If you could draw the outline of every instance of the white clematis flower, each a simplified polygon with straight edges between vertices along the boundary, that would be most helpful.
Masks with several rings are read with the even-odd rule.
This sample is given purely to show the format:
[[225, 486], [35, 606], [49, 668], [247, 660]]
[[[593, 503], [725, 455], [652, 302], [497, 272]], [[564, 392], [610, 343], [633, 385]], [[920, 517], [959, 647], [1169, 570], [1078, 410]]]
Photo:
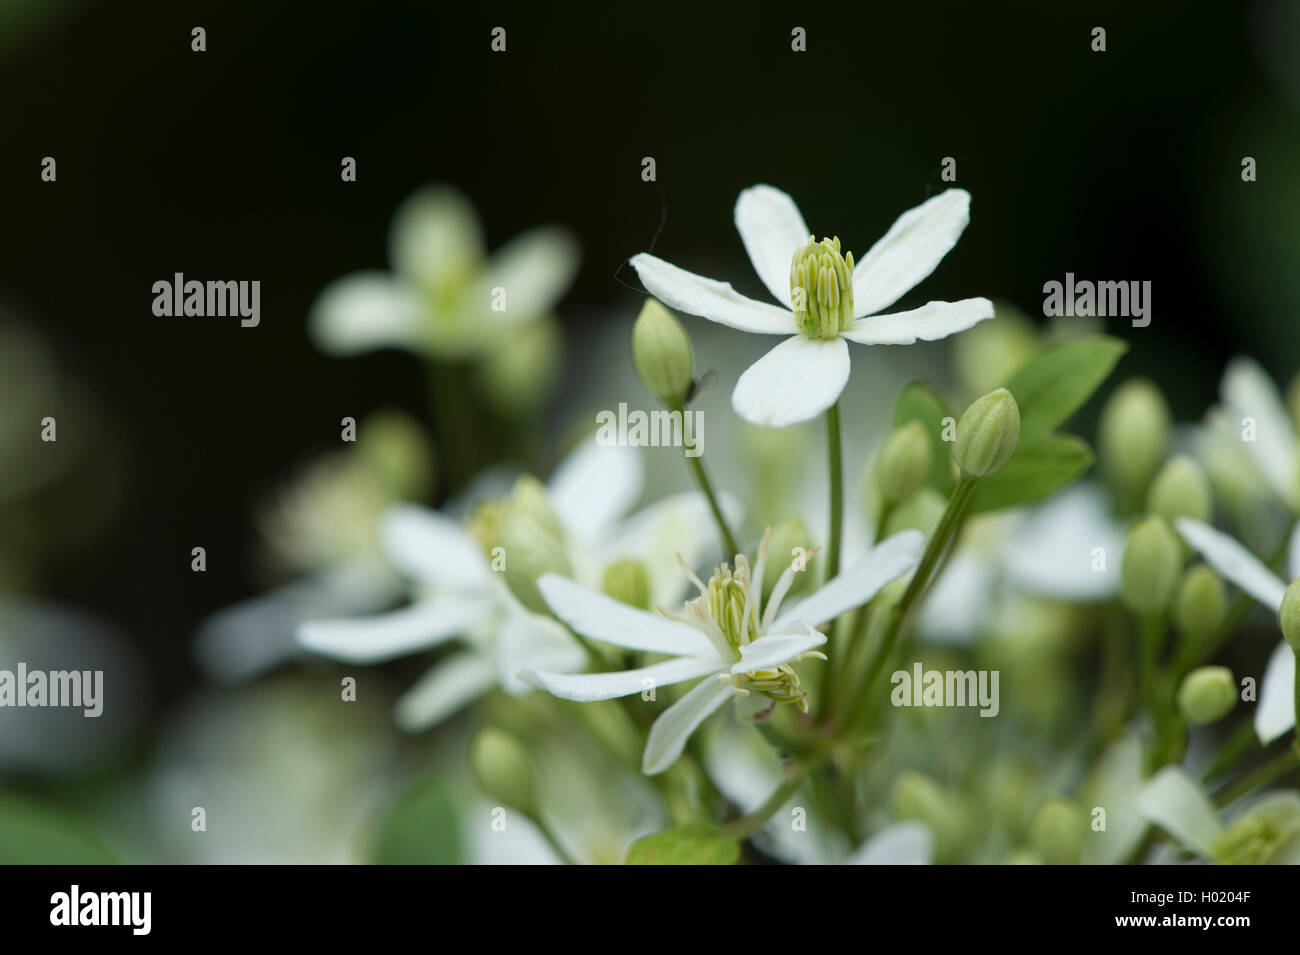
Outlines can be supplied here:
[[781, 428], [808, 420], [828, 409], [838, 399], [848, 379], [850, 364], [846, 339], [863, 344], [905, 344], [948, 337], [994, 315], [992, 304], [983, 297], [951, 302], [934, 301], [905, 313], [879, 314], [927, 277], [955, 244], [969, 221], [969, 193], [951, 188], [903, 214], [855, 266], [852, 254], [842, 255], [838, 237], [816, 242], [791, 196], [771, 186], [758, 185], [742, 191], [735, 206], [735, 224], [758, 275], [780, 306], [756, 301], [739, 294], [730, 284], [698, 276], [646, 253], [630, 259], [647, 290], [667, 306], [747, 332], [790, 336], [742, 374], [732, 395], [734, 410], [749, 422]]
[[1229, 362], [1220, 384], [1221, 404], [1210, 411], [1199, 435], [1200, 454], [1211, 472], [1249, 488], [1266, 487], [1293, 513], [1300, 513], [1300, 447], [1294, 425], [1279, 390], [1267, 373], [1254, 359], [1238, 356]]
[[346, 356], [389, 346], [432, 357], [474, 358], [551, 312], [577, 273], [578, 243], [565, 228], [537, 227], [517, 237], [488, 258], [484, 252], [481, 228], [471, 203], [454, 188], [436, 185], [418, 191], [403, 203], [394, 217], [389, 240], [392, 272], [370, 271], [347, 275], [331, 283], [314, 302], [310, 318], [311, 333], [323, 351]]
[[[1179, 531], [1187, 542], [1203, 556], [1210, 565], [1277, 616], [1288, 585], [1236, 540], [1199, 521], [1183, 518], [1176, 522]], [[1295, 654], [1284, 639], [1271, 657], [1261, 683], [1254, 721], [1257, 736], [1264, 745], [1281, 737], [1295, 726]], [[1293, 579], [1300, 576], [1300, 523], [1293, 530], [1288, 549], [1289, 572]]]
[[574, 675], [531, 668], [519, 674], [526, 682], [566, 699], [587, 702], [627, 696], [658, 687], [706, 677], [658, 717], [652, 726], [643, 756], [643, 772], [654, 775], [669, 768], [680, 755], [691, 733], [729, 699], [736, 696], [769, 710], [779, 701], [803, 705], [804, 697], [790, 663], [813, 654], [827, 640], [815, 628], [868, 601], [886, 584], [913, 569], [919, 560], [924, 540], [918, 532], [909, 531], [886, 540], [855, 565], [785, 612], [780, 612], [782, 601], [793, 582], [794, 566], [787, 567], [763, 607], [760, 584], [766, 561], [766, 536], [752, 576], [745, 555], [737, 555], [734, 572], [724, 563], [706, 585], [692, 577], [701, 594], [687, 603], [684, 614], [655, 614], [635, 609], [562, 577], [547, 574], [538, 581], [541, 592], [555, 614], [577, 632], [626, 649], [671, 656], [669, 660], [628, 671]]
[[[398, 700], [394, 715], [399, 727], [413, 731], [430, 728], [496, 686], [516, 696], [531, 689], [514, 676], [520, 668], [535, 667], [565, 671], [579, 668], [585, 655], [564, 628], [548, 617], [528, 610], [513, 594], [469, 529], [455, 518], [413, 505], [390, 509], [382, 523], [383, 546], [391, 562], [418, 586], [415, 602], [400, 609], [371, 617], [310, 621], [297, 628], [298, 643], [308, 651], [349, 663], [374, 664], [433, 649], [461, 637], [463, 648], [444, 657]], [[691, 558], [699, 560], [714, 539], [706, 502], [698, 493], [672, 496], [621, 522], [622, 517], [640, 494], [644, 476], [639, 452], [629, 447], [602, 447], [592, 440], [581, 445], [557, 469], [546, 490], [570, 553], [570, 562], [581, 579], [599, 581], [599, 573], [612, 559], [635, 558], [646, 566], [652, 599], [671, 599], [682, 591], [668, 571], [674, 560], [666, 541], [683, 541]]]

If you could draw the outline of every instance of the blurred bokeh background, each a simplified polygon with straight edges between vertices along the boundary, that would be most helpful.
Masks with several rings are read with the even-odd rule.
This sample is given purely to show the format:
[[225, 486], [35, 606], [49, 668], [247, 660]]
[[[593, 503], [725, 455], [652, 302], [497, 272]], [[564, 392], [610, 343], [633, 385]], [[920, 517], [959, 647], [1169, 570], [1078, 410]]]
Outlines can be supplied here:
[[[313, 347], [305, 322], [315, 296], [338, 275], [387, 265], [387, 230], [400, 201], [430, 181], [454, 184], [477, 206], [489, 249], [541, 222], [567, 225], [581, 241], [581, 270], [558, 310], [566, 345], [563, 384], [540, 418], [548, 462], [582, 410], [599, 401], [603, 369], [626, 357], [626, 333], [643, 297], [626, 257], [646, 249], [762, 296], [732, 225], [731, 207], [741, 187], [767, 181], [796, 196], [811, 227], [865, 250], [899, 213], [941, 190], [940, 160], [957, 159], [957, 184], [973, 193], [972, 226], [917, 299], [986, 295], [1041, 314], [1042, 283], [1065, 276], [1151, 281], [1153, 322], [1143, 330], [1112, 320], [1104, 329], [1133, 343], [1122, 370], [1158, 380], [1178, 420], [1196, 420], [1212, 400], [1227, 356], [1248, 350], [1285, 384], [1300, 358], [1292, 324], [1300, 301], [1300, 4], [1222, 2], [789, 5], [656, 3], [633, 8], [588, 4], [316, 3], [0, 0], [3, 227], [0, 231], [0, 438], [0, 585], [10, 606], [68, 641], [67, 660], [87, 640], [129, 674], [133, 708], [116, 739], [83, 743], [56, 734], [34, 750], [68, 751], [60, 783], [40, 761], [19, 759], [12, 713], [0, 712], [0, 781], [70, 805], [97, 791], [99, 817], [148, 831], [140, 806], [185, 800], [185, 767], [144, 785], [132, 773], [172, 746], [199, 753], [222, 705], [193, 659], [198, 623], [267, 586], [254, 512], [284, 479], [338, 444], [339, 418], [399, 407], [431, 429], [441, 462], [422, 499], [435, 504], [459, 490], [458, 450], [428, 412], [428, 384], [416, 358], [396, 350], [340, 360]], [[261, 280], [261, 323], [154, 317], [150, 285], [178, 271], [195, 278]], [[398, 761], [362, 744], [337, 747], [340, 775], [378, 779]], [[732, 368], [755, 344], [732, 337], [701, 344], [701, 365]], [[252, 733], [221, 760], [274, 763], [273, 744]], [[47, 413], [59, 419], [58, 461], [43, 460], [37, 423]], [[330, 748], [329, 728], [305, 718], [286, 738]], [[918, 350], [932, 377], [950, 373], [942, 344]], [[419, 668], [396, 663], [387, 679], [400, 688]], [[190, 548], [207, 548], [207, 572], [191, 573]], [[295, 694], [311, 676], [293, 670], [278, 677]], [[356, 157], [357, 182], [340, 182], [340, 159]], [[507, 28], [507, 53], [490, 51], [490, 30]], [[790, 52], [793, 26], [807, 29], [807, 53]], [[43, 156], [57, 159], [57, 183], [40, 180]], [[206, 28], [207, 52], [191, 52], [190, 30]], [[1241, 181], [1244, 156], [1258, 160], [1258, 182]], [[1106, 28], [1106, 53], [1090, 50], [1093, 27]], [[641, 180], [642, 157], [655, 158], [658, 182]], [[860, 406], [846, 420], [883, 417], [883, 408]], [[369, 782], [341, 815], [374, 797]], [[437, 749], [433, 739], [385, 744]], [[137, 844], [166, 845], [157, 831]]]

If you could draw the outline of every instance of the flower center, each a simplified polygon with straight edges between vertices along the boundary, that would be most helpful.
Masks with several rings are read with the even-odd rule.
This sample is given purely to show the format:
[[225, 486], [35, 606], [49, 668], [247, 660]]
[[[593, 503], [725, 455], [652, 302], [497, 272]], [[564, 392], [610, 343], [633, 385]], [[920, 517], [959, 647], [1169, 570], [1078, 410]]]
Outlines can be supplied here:
[[747, 645], [759, 636], [758, 629], [759, 624], [756, 607], [750, 596], [750, 583], [747, 563], [742, 556], [738, 561], [735, 573], [725, 563], [716, 569], [709, 581], [705, 592], [696, 602], [704, 602], [701, 607], [722, 633], [728, 644], [738, 657], [740, 647]]
[[792, 306], [797, 325], [803, 334], [814, 339], [825, 340], [837, 337], [852, 322], [853, 302], [852, 280], [853, 260], [851, 252], [846, 256], [841, 254], [840, 240], [836, 237], [815, 241], [815, 236], [809, 236], [808, 243], [794, 253], [791, 265], [790, 277]]

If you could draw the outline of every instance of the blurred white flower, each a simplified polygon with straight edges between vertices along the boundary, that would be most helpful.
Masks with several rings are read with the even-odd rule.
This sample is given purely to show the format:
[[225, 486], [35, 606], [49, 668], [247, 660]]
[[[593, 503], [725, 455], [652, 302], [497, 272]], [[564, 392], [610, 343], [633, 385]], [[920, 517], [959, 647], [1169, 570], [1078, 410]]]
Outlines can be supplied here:
[[471, 204], [451, 186], [434, 186], [415, 193], [396, 211], [389, 238], [391, 272], [369, 271], [344, 276], [328, 286], [314, 303], [309, 322], [314, 340], [325, 351], [346, 356], [384, 347], [400, 348], [425, 356], [457, 359], [481, 356], [551, 311], [567, 289], [579, 264], [577, 242], [566, 229], [540, 226], [522, 234], [486, 258], [480, 225]]
[[[414, 604], [374, 617], [309, 621], [298, 628], [298, 642], [308, 651], [351, 663], [377, 663], [440, 646], [460, 636], [464, 647], [438, 661], [396, 704], [395, 719], [402, 728], [415, 731], [431, 727], [496, 686], [518, 696], [530, 688], [515, 676], [519, 670], [532, 667], [565, 671], [577, 668], [584, 658], [581, 648], [556, 621], [527, 609], [510, 590], [468, 528], [454, 518], [421, 508], [405, 506], [392, 509], [383, 520], [382, 536], [388, 557], [418, 587]], [[635, 448], [598, 445], [594, 439], [585, 442], [559, 466], [546, 491], [562, 529], [571, 565], [579, 579], [599, 582], [600, 571], [612, 560], [632, 557], [645, 564], [653, 600], [671, 599], [681, 588], [668, 569], [674, 559], [666, 543], [677, 539], [695, 561], [714, 538], [705, 500], [695, 493], [671, 497], [619, 523], [640, 494], [643, 481], [641, 457]]]
[[790, 336], [742, 374], [732, 394], [733, 407], [740, 416], [756, 424], [783, 427], [811, 419], [835, 404], [848, 380], [850, 363], [846, 339], [864, 344], [905, 344], [948, 337], [994, 315], [991, 302], [981, 297], [951, 303], [936, 301], [907, 312], [878, 315], [931, 273], [968, 225], [970, 196], [964, 190], [950, 189], [902, 215], [855, 267], [851, 253], [841, 256], [839, 238], [815, 242], [796, 204], [786, 193], [765, 184], [742, 190], [735, 207], [735, 223], [756, 272], [780, 306], [756, 301], [739, 294], [730, 284], [704, 278], [643, 252], [630, 260], [648, 291], [668, 306], [750, 333]]

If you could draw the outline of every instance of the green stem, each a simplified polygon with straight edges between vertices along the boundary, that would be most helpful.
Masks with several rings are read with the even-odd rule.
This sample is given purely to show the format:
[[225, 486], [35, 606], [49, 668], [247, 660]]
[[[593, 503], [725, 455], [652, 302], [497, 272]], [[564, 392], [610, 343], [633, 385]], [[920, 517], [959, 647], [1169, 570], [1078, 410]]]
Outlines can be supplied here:
[[550, 825], [540, 818], [531, 818], [534, 824], [555, 853], [559, 856], [563, 863], [567, 865], [577, 865], [578, 863], [563, 845]]
[[819, 765], [830, 751], [824, 744], [801, 762], [793, 764], [788, 770], [788, 777], [759, 807], [743, 816], [724, 825], [722, 833], [731, 838], [743, 839], [758, 829], [777, 811], [784, 805], [799, 787], [812, 769]]
[[[729, 560], [733, 559], [740, 551], [735, 538], [728, 526], [702, 462], [702, 455], [687, 455], [684, 448], [683, 456], [691, 466], [696, 483], [705, 495], [718, 528], [724, 549], [724, 556]], [[671, 411], [684, 412], [681, 404], [669, 408]]]
[[1216, 795], [1215, 804], [1221, 807], [1227, 805], [1257, 788], [1268, 784], [1285, 775], [1300, 765], [1300, 749], [1292, 748], [1284, 752]]
[[933, 578], [935, 569], [961, 525], [977, 484], [977, 479], [962, 475], [953, 491], [943, 515], [931, 537], [914, 574], [899, 602], [889, 611], [890, 615], [882, 642], [861, 685], [861, 694], [847, 724], [852, 727], [862, 717], [876, 680], [898, 643], [903, 626], [910, 612], [921, 600]]
[[826, 581], [832, 580], [838, 575], [841, 552], [841, 539], [843, 516], [843, 497], [841, 432], [838, 401], [826, 411], [830, 508], [829, 551], [827, 559]]
[[1250, 720], [1246, 720], [1224, 744], [1211, 765], [1202, 778], [1202, 783], [1208, 783], [1218, 777], [1246, 752], [1252, 748], [1257, 739], [1253, 724]]

